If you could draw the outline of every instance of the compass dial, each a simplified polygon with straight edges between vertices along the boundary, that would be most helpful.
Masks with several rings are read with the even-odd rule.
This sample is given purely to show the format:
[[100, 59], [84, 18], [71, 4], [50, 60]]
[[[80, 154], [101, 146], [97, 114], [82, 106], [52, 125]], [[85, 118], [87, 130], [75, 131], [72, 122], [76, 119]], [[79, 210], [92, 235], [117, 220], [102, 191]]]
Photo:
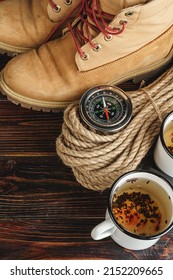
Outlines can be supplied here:
[[81, 99], [80, 104], [80, 113], [82, 118], [86, 124], [95, 129], [99, 131], [106, 132], [115, 132], [121, 129], [129, 122], [132, 114], [132, 105], [130, 100], [124, 92], [120, 89], [116, 87], [106, 86], [99, 86], [101, 87], [96, 87], [89, 90], [89, 91], [85, 92]]
[[122, 107], [120, 102], [119, 102], [115, 99], [109, 97], [106, 93], [104, 97], [98, 97], [94, 99], [92, 105], [91, 103], [88, 109], [89, 109], [93, 119], [95, 119], [95, 121], [100, 123], [103, 124], [110, 124], [115, 121], [117, 121], [117, 119], [121, 117], [122, 113]]

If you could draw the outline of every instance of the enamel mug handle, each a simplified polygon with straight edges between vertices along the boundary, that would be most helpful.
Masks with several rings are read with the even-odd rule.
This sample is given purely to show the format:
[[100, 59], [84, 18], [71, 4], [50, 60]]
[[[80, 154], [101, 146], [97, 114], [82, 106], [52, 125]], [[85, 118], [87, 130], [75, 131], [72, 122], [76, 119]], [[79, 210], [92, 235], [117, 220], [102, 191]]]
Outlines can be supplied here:
[[93, 229], [91, 233], [91, 237], [95, 240], [100, 240], [112, 235], [115, 232], [116, 228], [115, 224], [113, 223], [111, 219], [108, 219], [104, 221], [99, 224], [95, 227]]

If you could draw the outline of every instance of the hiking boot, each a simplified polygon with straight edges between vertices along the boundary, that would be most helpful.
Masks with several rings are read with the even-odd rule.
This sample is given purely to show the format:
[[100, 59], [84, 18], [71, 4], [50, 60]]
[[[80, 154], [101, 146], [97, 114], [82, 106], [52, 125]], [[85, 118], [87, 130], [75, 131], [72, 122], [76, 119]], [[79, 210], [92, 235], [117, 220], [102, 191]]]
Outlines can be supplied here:
[[[163, 67], [170, 62], [173, 56], [173, 0], [167, 0], [138, 1], [139, 3], [133, 6], [126, 7], [120, 11], [115, 17], [111, 15], [107, 8], [103, 12], [103, 7], [118, 2], [115, 0], [95, 0], [85, 2], [79, 21], [68, 25], [65, 36], [49, 42], [41, 46], [37, 51], [33, 50], [25, 54], [14, 58], [9, 62], [1, 73], [0, 80], [1, 90], [11, 101], [24, 107], [47, 111], [57, 111], [68, 106], [72, 102], [78, 101], [83, 93], [90, 88], [99, 85], [105, 84], [116, 85], [133, 78], [143, 79], [143, 76], [148, 75]], [[122, 2], [127, 4], [128, 0]]]
[[[40, 46], [46, 39], [50, 37], [54, 30], [60, 28], [67, 18], [68, 19], [74, 15], [81, 2], [80, 0], [15, 0], [5, 0], [0, 2], [0, 53], [7, 53], [12, 56], [16, 54], [22, 53], [32, 49]], [[60, 29], [58, 35], [61, 35]]]

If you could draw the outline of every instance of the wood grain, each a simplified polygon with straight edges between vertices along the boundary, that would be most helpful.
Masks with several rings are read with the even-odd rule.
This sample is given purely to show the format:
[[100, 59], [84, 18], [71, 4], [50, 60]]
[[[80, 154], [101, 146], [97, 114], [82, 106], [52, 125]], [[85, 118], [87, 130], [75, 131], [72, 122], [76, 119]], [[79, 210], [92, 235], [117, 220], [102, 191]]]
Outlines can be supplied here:
[[[104, 219], [108, 195], [109, 191], [99, 192], [90, 191], [81, 186], [75, 179], [70, 169], [63, 164], [56, 154], [55, 143], [57, 137], [61, 132], [61, 128], [63, 120], [63, 113], [56, 114], [31, 111], [12, 104], [8, 101], [5, 96], [0, 95], [0, 260], [11, 259], [17, 260], [24, 259], [128, 259], [173, 259], [173, 231], [169, 232], [166, 236], [162, 237], [157, 244], [147, 250], [139, 251], [132, 251], [124, 249], [113, 242], [110, 238], [100, 241], [91, 240], [90, 233], [93, 227]], [[143, 169], [155, 168], [152, 158], [152, 150], [150, 154], [144, 159], [139, 167]], [[0, 65], [2, 69], [9, 59], [4, 55], [0, 55]], [[127, 82], [124, 87], [131, 89], [130, 85]]]

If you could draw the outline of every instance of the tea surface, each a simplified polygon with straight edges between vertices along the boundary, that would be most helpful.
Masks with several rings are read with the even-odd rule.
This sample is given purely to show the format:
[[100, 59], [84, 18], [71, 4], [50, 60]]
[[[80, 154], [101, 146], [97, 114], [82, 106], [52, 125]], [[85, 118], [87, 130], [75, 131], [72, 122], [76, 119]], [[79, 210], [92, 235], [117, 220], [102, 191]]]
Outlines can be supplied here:
[[146, 193], [142, 190], [142, 191], [133, 188], [132, 190], [128, 190], [123, 192], [117, 196], [114, 194], [112, 205], [112, 211], [115, 218], [120, 225], [128, 231], [134, 234], [146, 236], [156, 235], [160, 230], [160, 226], [162, 219], [162, 214], [159, 205], [158, 201], [150, 194]]

